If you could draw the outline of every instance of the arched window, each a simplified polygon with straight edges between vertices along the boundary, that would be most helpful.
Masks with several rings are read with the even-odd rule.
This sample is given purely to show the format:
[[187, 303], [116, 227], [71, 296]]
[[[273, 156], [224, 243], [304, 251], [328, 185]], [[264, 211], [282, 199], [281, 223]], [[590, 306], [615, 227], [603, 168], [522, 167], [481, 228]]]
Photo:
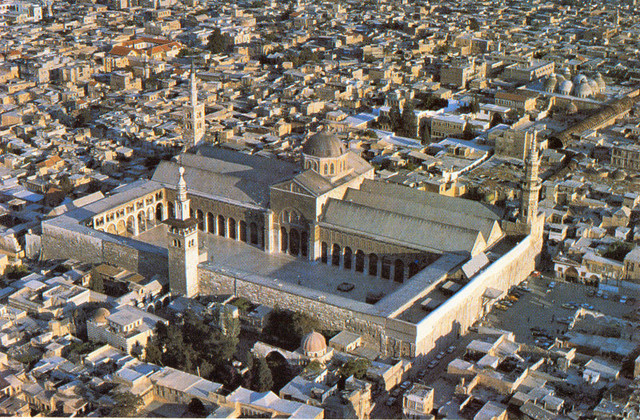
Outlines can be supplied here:
[[207, 224], [208, 232], [210, 233], [214, 233], [215, 229], [214, 215], [212, 213], [208, 212], [207, 215]]
[[323, 173], [324, 175], [328, 174], [328, 164], [325, 163], [324, 165], [324, 169]]
[[330, 173], [332, 176], [335, 172], [335, 168], [334, 163], [331, 163], [330, 168]]

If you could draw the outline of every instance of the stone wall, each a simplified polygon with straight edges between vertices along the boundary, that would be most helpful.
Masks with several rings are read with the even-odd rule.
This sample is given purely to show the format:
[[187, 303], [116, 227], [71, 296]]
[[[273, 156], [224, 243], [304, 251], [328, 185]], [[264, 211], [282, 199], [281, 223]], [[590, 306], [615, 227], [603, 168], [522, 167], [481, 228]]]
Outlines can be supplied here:
[[67, 229], [50, 223], [42, 222], [42, 229], [43, 231], [41, 240], [42, 244], [43, 259], [75, 259], [79, 261], [91, 263], [98, 263], [102, 262], [102, 239], [97, 236], [85, 234]]
[[[199, 269], [199, 283], [201, 295], [216, 294], [233, 294], [246, 298], [255, 303], [307, 313], [318, 319], [324, 328], [335, 330], [340, 330], [344, 329], [365, 335], [377, 341], [383, 339], [383, 332], [386, 321], [384, 317], [372, 315], [365, 310], [359, 311], [351, 308], [347, 305], [342, 305], [331, 302], [331, 297], [325, 301], [304, 295], [304, 287], [300, 287], [286, 283], [250, 275], [235, 275], [214, 271], [201, 265]], [[374, 307], [372, 305], [352, 301], [358, 306]], [[308, 288], [310, 294], [317, 293]], [[345, 301], [350, 299], [338, 298]]]
[[473, 278], [469, 283], [421, 321], [417, 326], [416, 355], [425, 355], [431, 352], [442, 351], [449, 345], [461, 334], [465, 333], [471, 325], [485, 313], [485, 308], [482, 296], [488, 288], [500, 289], [504, 294], [513, 286], [524, 280], [535, 268], [536, 260], [540, 253], [542, 244], [541, 238], [528, 236], [512, 249]]
[[481, 272], [469, 283], [421, 321], [416, 324], [392, 317], [385, 317], [379, 307], [335, 296], [320, 298], [314, 290], [245, 273], [229, 273], [217, 271], [202, 264], [198, 267], [200, 294], [234, 294], [248, 299], [253, 302], [308, 313], [319, 319], [324, 328], [338, 330], [344, 329], [361, 334], [380, 344], [380, 352], [397, 357], [420, 357], [432, 352], [443, 350], [468, 329], [485, 311], [483, 296], [487, 288], [496, 288], [506, 293], [510, 287], [521, 282], [535, 269], [535, 263], [541, 249], [541, 238], [527, 236], [512, 249]]
[[119, 237], [101, 232], [79, 225], [69, 228], [52, 223], [42, 223], [43, 230], [42, 239], [42, 248], [43, 258], [50, 259], [75, 259], [79, 261], [91, 263], [110, 263], [140, 274], [146, 277], [157, 275], [167, 278], [167, 253], [166, 249], [127, 238]]

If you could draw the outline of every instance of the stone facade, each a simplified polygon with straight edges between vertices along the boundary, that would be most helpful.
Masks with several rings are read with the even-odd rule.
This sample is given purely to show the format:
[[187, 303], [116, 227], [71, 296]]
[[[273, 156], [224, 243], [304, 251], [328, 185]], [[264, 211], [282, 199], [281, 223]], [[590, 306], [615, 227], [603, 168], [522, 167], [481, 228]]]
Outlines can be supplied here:
[[[536, 236], [528, 235], [512, 249], [476, 276], [464, 287], [418, 323], [412, 323], [398, 318], [404, 307], [387, 314], [381, 304], [371, 305], [335, 296], [325, 296], [314, 290], [245, 273], [232, 274], [216, 272], [202, 263], [199, 267], [200, 294], [232, 294], [246, 298], [255, 303], [313, 314], [326, 329], [344, 329], [363, 335], [371, 342], [379, 343], [381, 352], [397, 357], [420, 357], [444, 349], [462, 334], [478, 319], [490, 310], [490, 304], [482, 297], [488, 287], [498, 289], [506, 294], [510, 287], [521, 282], [533, 271], [542, 246], [542, 230], [535, 228]], [[418, 296], [406, 296], [407, 302], [414, 301]], [[544, 222], [541, 216], [536, 223]]]

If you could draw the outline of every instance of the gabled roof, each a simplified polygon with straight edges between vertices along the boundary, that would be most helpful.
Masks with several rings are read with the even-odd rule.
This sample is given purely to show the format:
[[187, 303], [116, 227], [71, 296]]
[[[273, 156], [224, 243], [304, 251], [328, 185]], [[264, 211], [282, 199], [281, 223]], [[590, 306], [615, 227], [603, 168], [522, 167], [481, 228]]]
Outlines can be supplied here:
[[424, 251], [437, 253], [452, 252], [469, 252], [472, 256], [485, 249], [486, 243], [481, 232], [475, 229], [459, 227], [409, 216], [402, 214], [370, 207], [350, 202], [330, 198], [327, 202], [320, 224], [330, 227], [335, 227], [345, 231], [350, 231], [381, 240]]
[[[227, 150], [221, 148], [205, 147], [199, 149], [197, 153], [185, 153], [179, 156], [181, 164], [185, 169], [185, 179], [187, 186], [188, 192], [192, 194], [228, 200], [236, 203], [267, 208], [269, 203], [269, 187], [273, 185], [293, 178], [299, 170], [296, 165], [279, 160]], [[178, 179], [178, 163], [171, 161], [162, 161], [155, 171], [152, 180], [160, 183], [169, 188], [174, 189]]]
[[[404, 199], [402, 196], [405, 187], [399, 186], [401, 189], [393, 196], [394, 200], [389, 200], [387, 194], [378, 194], [367, 191], [352, 189], [348, 189], [343, 200], [371, 207], [377, 208], [382, 210], [391, 211], [409, 216], [444, 224], [456, 226], [463, 228], [471, 228], [476, 229], [482, 232], [484, 238], [488, 238], [487, 242], [490, 244], [494, 242], [502, 236], [502, 232], [499, 223], [496, 219], [487, 217], [483, 215], [478, 215], [442, 209], [435, 200], [423, 201]], [[392, 188], [386, 188], [389, 190], [393, 189], [394, 184], [390, 184]], [[425, 196], [425, 200], [431, 197]]]
[[378, 181], [369, 180], [365, 180], [360, 187], [360, 191], [365, 191], [395, 200], [399, 199], [407, 201], [426, 204], [432, 207], [438, 208], [443, 212], [464, 214], [489, 219], [498, 220], [502, 220], [502, 213], [498, 208], [475, 201], [456, 197], [450, 197], [434, 193], [418, 190], [410, 187]]

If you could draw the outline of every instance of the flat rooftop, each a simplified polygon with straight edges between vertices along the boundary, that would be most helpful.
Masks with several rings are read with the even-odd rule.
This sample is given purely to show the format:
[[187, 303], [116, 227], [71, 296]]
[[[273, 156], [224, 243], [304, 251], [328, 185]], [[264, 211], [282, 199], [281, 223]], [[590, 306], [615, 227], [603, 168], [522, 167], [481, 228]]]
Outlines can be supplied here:
[[[231, 274], [236, 273], [248, 273], [307, 288], [361, 302], [365, 302], [367, 294], [371, 292], [387, 296], [402, 286], [402, 284], [389, 280], [343, 269], [318, 262], [311, 262], [307, 260], [280, 253], [270, 254], [266, 253], [252, 245], [208, 233], [199, 232], [201, 262], [206, 262], [207, 266], [216, 271], [223, 270]], [[138, 235], [135, 239], [161, 247], [166, 247], [167, 241], [167, 226], [162, 224]], [[355, 285], [352, 291], [346, 292], [339, 291], [337, 287], [344, 282]]]

